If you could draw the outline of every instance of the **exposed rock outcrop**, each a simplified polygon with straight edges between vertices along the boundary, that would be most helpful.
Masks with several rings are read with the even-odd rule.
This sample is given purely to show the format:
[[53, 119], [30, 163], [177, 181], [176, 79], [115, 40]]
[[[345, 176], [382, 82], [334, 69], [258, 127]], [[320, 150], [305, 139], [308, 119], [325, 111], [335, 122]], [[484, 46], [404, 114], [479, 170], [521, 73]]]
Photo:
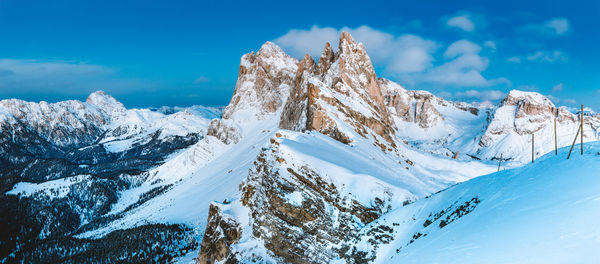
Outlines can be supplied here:
[[[334, 259], [340, 258], [352, 263], [366, 263], [373, 258], [372, 252], [352, 247], [352, 242], [358, 240], [364, 225], [370, 223], [386, 212], [390, 197], [385, 195], [380, 198], [373, 195], [371, 204], [362, 204], [335, 184], [325, 175], [321, 175], [307, 164], [294, 165], [286, 161], [279, 153], [278, 145], [274, 142], [271, 149], [267, 149], [258, 156], [246, 180], [240, 186], [242, 199], [233, 202], [248, 208], [250, 212], [249, 229], [253, 240], [263, 241], [263, 245], [278, 262], [287, 263], [327, 263]], [[222, 261], [226, 259], [253, 260], [252, 254], [236, 248], [235, 242], [238, 235], [227, 236], [223, 230], [235, 230], [240, 223], [227, 221], [223, 223], [211, 207], [211, 214], [207, 228], [208, 237], [204, 238], [200, 255], [200, 263], [209, 258]], [[258, 262], [266, 261], [264, 259], [253, 259]], [[221, 224], [214, 224], [218, 218]]]
[[276, 112], [285, 102], [292, 86], [297, 68], [298, 61], [285, 53], [276, 45], [270, 42], [266, 42], [256, 54], [253, 52], [242, 56], [240, 64], [238, 78], [232, 99], [224, 111], [223, 118], [228, 119], [232, 118], [236, 113], [240, 114], [240, 119], [249, 116], [243, 116], [245, 111], [250, 115], [255, 115], [259, 118], [267, 114]]
[[[559, 147], [571, 144], [572, 139], [579, 126], [579, 115], [571, 112], [565, 107], [556, 108], [554, 104], [546, 97], [538, 93], [513, 90], [502, 101], [489, 118], [489, 123], [479, 142], [478, 153], [485, 158], [498, 157], [502, 154], [504, 158], [515, 159], [522, 159], [528, 156], [531, 157], [531, 135], [535, 134], [535, 146], [536, 155], [547, 152], [554, 148], [554, 119], [557, 119], [557, 134]], [[597, 140], [599, 136], [598, 129], [599, 121], [592, 116], [587, 115], [584, 119], [584, 141]]]
[[217, 138], [222, 142], [226, 144], [234, 144], [238, 143], [241, 138], [240, 132], [238, 127], [230, 120], [226, 119], [213, 119], [210, 123], [207, 130], [207, 136], [213, 136]]
[[[501, 102], [485, 132], [480, 141], [480, 146], [488, 146], [496, 143], [499, 138], [512, 132], [521, 135], [529, 135], [541, 130], [543, 128], [551, 125], [556, 114], [557, 110], [554, 105], [549, 99], [538, 93], [512, 90]], [[562, 110], [563, 120], [573, 120], [573, 115]]]
[[346, 144], [351, 142], [354, 135], [347, 130], [350, 130], [365, 138], [373, 137], [376, 143], [386, 150], [383, 142], [379, 142], [378, 137], [383, 139], [389, 146], [394, 146], [394, 124], [387, 110], [377, 79], [373, 66], [362, 44], [356, 42], [346, 31], [341, 34], [338, 54], [334, 53], [330, 45], [326, 45], [319, 60], [318, 64], [308, 55], [300, 62], [290, 97], [282, 112], [280, 124], [281, 128], [300, 131], [307, 130], [314, 130], [330, 136], [335, 139]]
[[[118, 102], [117, 108], [113, 108], [114, 105], [110, 104], [109, 100], [114, 100], [114, 98], [104, 94], [103, 98], [107, 101], [92, 100], [93, 103], [85, 103], [73, 100], [54, 103], [48, 103], [43, 101], [38, 103], [24, 101], [16, 99], [4, 100], [0, 101], [0, 118], [6, 130], [21, 124], [28, 127], [34, 131], [37, 135], [55, 145], [63, 147], [78, 147], [90, 144], [98, 139], [102, 134], [104, 130], [104, 126], [110, 122], [112, 111], [123, 105]], [[98, 105], [92, 104], [101, 102], [104, 104]], [[90, 97], [97, 98], [96, 93]]]
[[390, 109], [392, 114], [404, 121], [417, 123], [421, 128], [429, 128], [435, 125], [440, 121], [444, 119], [443, 115], [434, 107], [433, 103], [440, 105], [446, 103], [441, 99], [436, 97], [430, 93], [425, 91], [409, 91], [397, 84], [389, 80], [383, 78], [379, 78], [378, 81], [384, 95], [385, 105]]
[[230, 254], [230, 246], [241, 238], [242, 232], [241, 228], [238, 223], [227, 215], [223, 214], [222, 210], [216, 204], [211, 204], [210, 207], [206, 231], [200, 249], [197, 263], [206, 264], [212, 264], [216, 262], [233, 263], [238, 263], [238, 262], [234, 255]]

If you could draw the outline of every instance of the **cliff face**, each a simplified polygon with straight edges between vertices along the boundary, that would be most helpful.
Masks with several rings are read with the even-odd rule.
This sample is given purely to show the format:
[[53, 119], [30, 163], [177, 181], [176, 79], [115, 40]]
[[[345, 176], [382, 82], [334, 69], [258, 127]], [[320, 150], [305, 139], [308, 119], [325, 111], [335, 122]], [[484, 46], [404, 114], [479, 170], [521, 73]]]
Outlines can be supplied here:
[[[499, 157], [501, 153], [504, 158], [515, 159], [524, 159], [531, 156], [531, 143], [532, 133], [535, 137], [535, 142], [536, 156], [554, 150], [554, 119], [557, 119], [557, 134], [559, 147], [570, 145], [579, 126], [579, 116], [569, 111], [564, 107], [557, 107], [546, 97], [538, 93], [513, 90], [502, 100], [500, 104], [491, 115], [489, 123], [479, 142], [478, 152], [485, 158]], [[596, 140], [599, 138], [598, 129], [599, 120], [595, 116], [585, 115], [584, 120], [584, 141]]]
[[[392, 208], [392, 199], [406, 199], [405, 194], [388, 184], [374, 178], [363, 178], [370, 183], [365, 183], [361, 192], [357, 193], [351, 185], [353, 174], [342, 175], [320, 163], [311, 162], [305, 157], [311, 153], [289, 148], [301, 142], [306, 139], [289, 139], [295, 135], [281, 131], [275, 136], [254, 161], [245, 180], [239, 186], [240, 198], [223, 204], [213, 203], [208, 218], [207, 231], [200, 250], [199, 263], [207, 263], [243, 261], [297, 263], [327, 263], [336, 259], [343, 259], [351, 263], [366, 263], [374, 258], [374, 248], [383, 243], [382, 239], [370, 241], [369, 247], [357, 249], [354, 244], [360, 240], [361, 234], [370, 230], [375, 233], [386, 235], [387, 231], [380, 228], [364, 228], [370, 223]], [[332, 147], [339, 143], [330, 140], [317, 141], [327, 145], [322, 148], [334, 151]], [[264, 251], [268, 254], [253, 254]]]
[[104, 126], [124, 111], [123, 105], [119, 103], [111, 97], [102, 92], [97, 92], [90, 95], [86, 103], [74, 100], [55, 103], [40, 102], [40, 103], [27, 102], [15, 99], [5, 100], [0, 101], [0, 121], [4, 131], [9, 131], [13, 129], [19, 129], [18, 126], [24, 126], [32, 130], [32, 132], [44, 139], [57, 146], [66, 147], [78, 147], [90, 144], [98, 139], [104, 130]]
[[345, 144], [350, 144], [356, 136], [372, 139], [381, 149], [395, 148], [394, 124], [386, 107], [373, 66], [362, 44], [357, 44], [349, 34], [345, 32], [340, 36], [339, 49], [336, 54], [327, 43], [319, 59], [318, 64], [308, 55], [300, 62], [293, 87], [289, 98], [282, 112], [280, 123], [280, 128], [299, 131], [314, 130], [327, 135]]
[[207, 135], [216, 137], [226, 144], [237, 143], [244, 136], [244, 130], [254, 126], [257, 120], [265, 120], [270, 116], [280, 112], [288, 97], [293, 86], [299, 62], [285, 53], [274, 43], [266, 42], [256, 54], [252, 52], [242, 56], [240, 64], [238, 78], [231, 101], [225, 109], [222, 118], [212, 120], [209, 126]]
[[236, 85], [231, 101], [223, 113], [223, 119], [230, 119], [237, 115], [241, 117], [245, 114], [253, 115], [260, 117], [275, 112], [284, 104], [294, 80], [298, 61], [286, 54], [276, 45], [270, 42], [266, 42], [256, 54], [252, 52], [243, 56], [240, 63], [238, 79]]
[[402, 121], [417, 123], [422, 128], [430, 128], [438, 124], [439, 122], [444, 120], [444, 116], [434, 107], [434, 103], [440, 104], [444, 101], [436, 97], [430, 93], [425, 91], [408, 91], [401, 86], [389, 80], [380, 77], [378, 81], [382, 88], [385, 104], [393, 115], [397, 116]]

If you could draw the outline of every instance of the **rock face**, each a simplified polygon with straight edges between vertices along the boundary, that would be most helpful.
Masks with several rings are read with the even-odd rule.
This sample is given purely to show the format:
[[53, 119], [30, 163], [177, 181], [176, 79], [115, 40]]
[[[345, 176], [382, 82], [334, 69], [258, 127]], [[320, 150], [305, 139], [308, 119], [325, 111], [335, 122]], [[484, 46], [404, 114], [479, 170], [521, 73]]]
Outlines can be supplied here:
[[204, 236], [197, 262], [204, 264], [214, 263], [218, 261], [225, 261], [225, 263], [237, 263], [235, 257], [229, 250], [230, 246], [241, 238], [242, 232], [241, 228], [235, 221], [225, 214], [222, 211], [217, 205], [211, 204], [209, 211], [209, 215], [207, 223], [207, 231]]
[[[527, 92], [512, 90], [502, 101], [490, 117], [490, 121], [479, 142], [479, 153], [484, 158], [497, 158], [501, 154], [508, 159], [531, 156], [531, 135], [535, 134], [535, 142], [536, 155], [547, 152], [554, 149], [554, 119], [557, 118], [557, 125], [558, 147], [570, 145], [579, 126], [579, 116], [572, 113], [563, 107], [556, 108], [554, 104], [547, 98], [537, 92]], [[599, 136], [598, 129], [599, 120], [591, 116], [585, 116], [584, 123], [584, 141], [598, 140]]]
[[444, 119], [443, 115], [434, 107], [433, 103], [441, 104], [445, 104], [443, 100], [434, 96], [430, 93], [425, 91], [408, 91], [401, 86], [389, 80], [382, 78], [378, 79], [379, 85], [383, 90], [385, 104], [392, 114], [404, 121], [417, 123], [422, 128], [430, 128], [437, 124]]
[[207, 132], [207, 136], [213, 136], [217, 138], [222, 142], [226, 144], [234, 144], [238, 143], [241, 138], [240, 130], [231, 120], [225, 119], [213, 119], [210, 123]]
[[[513, 90], [508, 95], [500, 104], [493, 117], [485, 133], [482, 137], [480, 143], [481, 146], [489, 146], [497, 142], [498, 138], [513, 132], [519, 135], [529, 135], [538, 131], [552, 124], [554, 118], [557, 110], [553, 103], [550, 100], [538, 93], [532, 92], [525, 92]], [[563, 120], [572, 120], [573, 114], [570, 116], [562, 110], [563, 116]]]
[[[277, 139], [271, 139], [270, 147], [259, 155], [250, 170], [247, 179], [240, 185], [241, 199], [232, 203], [249, 209], [249, 223], [234, 221], [211, 205], [207, 231], [199, 255], [199, 263], [211, 263], [236, 260], [271, 261], [261, 256], [255, 256], [250, 252], [240, 250], [236, 243], [240, 235], [225, 230], [239, 230], [238, 226], [247, 226], [251, 229], [247, 235], [264, 242], [263, 246], [277, 262], [296, 263], [325, 263], [337, 258], [345, 259], [350, 262], [362, 263], [374, 258], [371, 253], [352, 246], [353, 241], [357, 240], [362, 226], [373, 221], [388, 209], [389, 194], [379, 197], [371, 196], [368, 203], [358, 201], [356, 197], [334, 183], [329, 177], [307, 163], [286, 161]], [[287, 90], [286, 98], [278, 100], [269, 98], [258, 105], [263, 112], [277, 112], [280, 102], [285, 102], [282, 108], [279, 123], [280, 128], [296, 131], [317, 131], [345, 144], [351, 144], [356, 137], [366, 138], [384, 151], [395, 147], [395, 127], [370, 60], [362, 44], [357, 44], [348, 33], [343, 33], [340, 38], [339, 50], [335, 52], [327, 42], [317, 64], [309, 54], [294, 66], [283, 67], [270, 73], [278, 77], [269, 76], [261, 69], [273, 67], [258, 62], [258, 56], [265, 56], [263, 50], [280, 51], [267, 42], [255, 57], [251, 54], [244, 56], [234, 97], [223, 119], [236, 115], [233, 111], [240, 111], [245, 96], [265, 93], [282, 94]], [[225, 135], [224, 129], [215, 129], [215, 133], [209, 128], [209, 135]], [[248, 77], [248, 69], [252, 69], [253, 77]], [[283, 59], [275, 59], [268, 62], [279, 61], [292, 61]], [[288, 58], [279, 54], [277, 58]], [[285, 137], [278, 133], [276, 137]], [[237, 235], [225, 235], [229, 232]], [[293, 68], [294, 74], [288, 71]], [[254, 83], [260, 84], [253, 88]]]
[[251, 236], [253, 240], [261, 241], [264, 247], [276, 262], [287, 263], [326, 263], [339, 258], [354, 263], [366, 263], [374, 258], [370, 251], [353, 247], [353, 243], [359, 239], [363, 226], [373, 221], [388, 210], [389, 194], [373, 194], [369, 203], [360, 202], [352, 195], [332, 181], [330, 177], [322, 174], [308, 164], [285, 159], [286, 153], [280, 149], [277, 139], [257, 157], [250, 171], [247, 179], [240, 184], [241, 198], [233, 203], [248, 209], [249, 223], [222, 213], [215, 205], [211, 205], [207, 230], [200, 250], [199, 263], [214, 263], [218, 261], [231, 262], [235, 261], [269, 262], [266, 256], [254, 255], [252, 251], [257, 249], [246, 250], [236, 244], [242, 235], [240, 227], [247, 226], [246, 236]]
[[256, 54], [252, 53], [244, 55], [241, 59], [238, 78], [232, 99], [223, 114], [223, 119], [230, 119], [237, 113], [242, 119], [245, 112], [259, 118], [267, 114], [276, 112], [285, 102], [293, 83], [298, 61], [292, 58], [281, 50], [278, 46], [270, 42], [266, 42]]
[[280, 124], [281, 128], [299, 131], [314, 130], [330, 136], [339, 141], [347, 144], [351, 142], [355, 133], [366, 138], [373, 138], [378, 145], [385, 149], [385, 145], [394, 146], [394, 124], [387, 110], [373, 66], [362, 44], [355, 42], [348, 32], [343, 32], [340, 38], [338, 53], [334, 53], [330, 45], [326, 44], [317, 64], [308, 54], [299, 64], [289, 99], [284, 107], [281, 117]]
[[97, 140], [103, 131], [103, 126], [110, 122], [111, 116], [103, 110], [105, 108], [90, 103], [86, 104], [79, 101], [66, 101], [51, 104], [43, 101], [39, 103], [27, 102], [15, 99], [9, 99], [0, 101], [0, 113], [5, 113], [3, 125], [3, 131], [9, 130], [9, 126], [16, 127], [22, 124], [30, 128], [39, 136], [57, 146], [70, 147], [75, 147], [87, 145]]

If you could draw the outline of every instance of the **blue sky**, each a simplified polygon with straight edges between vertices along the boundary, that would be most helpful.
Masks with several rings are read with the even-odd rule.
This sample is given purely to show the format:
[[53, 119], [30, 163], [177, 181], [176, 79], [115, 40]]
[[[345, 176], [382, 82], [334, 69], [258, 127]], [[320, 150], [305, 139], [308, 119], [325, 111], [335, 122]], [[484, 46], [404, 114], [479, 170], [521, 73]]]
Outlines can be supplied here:
[[450, 99], [497, 101], [511, 89], [537, 91], [552, 98], [558, 105], [574, 106], [580, 102], [600, 111], [600, 54], [598, 50], [600, 31], [597, 20], [600, 15], [600, 4], [596, 1], [443, 1], [338, 2], [318, 1], [284, 2], [180, 1], [51, 1], [0, 0], [0, 97], [50, 102], [67, 99], [84, 99], [92, 91], [105, 90], [130, 107], [142, 107], [166, 105], [226, 105], [233, 93], [241, 54], [258, 50], [265, 41], [272, 40], [293, 56], [300, 57], [307, 52], [317, 57], [325, 41], [335, 42], [341, 29], [350, 31], [356, 39], [364, 43], [379, 75], [397, 81], [409, 89], [425, 89]]

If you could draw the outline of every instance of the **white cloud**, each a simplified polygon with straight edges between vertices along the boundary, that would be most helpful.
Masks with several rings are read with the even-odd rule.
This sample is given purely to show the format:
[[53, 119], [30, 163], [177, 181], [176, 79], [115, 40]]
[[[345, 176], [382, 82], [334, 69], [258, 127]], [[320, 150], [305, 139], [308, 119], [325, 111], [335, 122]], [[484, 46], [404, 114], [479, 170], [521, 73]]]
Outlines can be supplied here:
[[457, 98], [476, 98], [482, 101], [493, 101], [501, 99], [505, 97], [506, 95], [507, 94], [499, 90], [468, 90], [463, 92], [458, 92], [453, 95]]
[[567, 55], [563, 52], [559, 50], [554, 50], [556, 51], [538, 51], [534, 53], [527, 55], [527, 60], [531, 61], [544, 62], [548, 62], [550, 63], [558, 61], [566, 61], [567, 59]]
[[570, 98], [566, 99], [561, 99], [552, 95], [544, 95], [548, 98], [554, 103], [557, 104], [575, 104], [576, 102], [576, 100]]
[[444, 57], [447, 58], [454, 58], [461, 55], [472, 54], [476, 54], [480, 52], [482, 48], [478, 45], [474, 43], [467, 40], [460, 40], [453, 43], [448, 47], [444, 53]]
[[552, 36], [561, 36], [567, 33], [570, 28], [570, 24], [568, 19], [557, 17], [559, 18], [554, 18], [544, 22], [540, 24], [529, 24], [522, 27], [521, 30], [540, 33], [545, 35]]
[[197, 79], [195, 79], [193, 83], [196, 84], [205, 83], [209, 81], [209, 79], [208, 78], [204, 76], [202, 76], [198, 77]]
[[284, 35], [274, 40], [274, 42], [286, 50], [291, 55], [298, 58], [302, 58], [307, 53], [313, 56], [319, 56], [323, 49], [326, 42], [330, 42], [334, 47], [337, 46], [337, 42], [340, 34], [340, 30], [334, 28], [328, 27], [321, 28], [315, 25], [309, 30], [293, 29]]
[[460, 40], [450, 45], [443, 54], [444, 61], [438, 65], [434, 65], [434, 55], [440, 44], [434, 41], [415, 35], [406, 34], [397, 36], [366, 26], [355, 28], [343, 28], [339, 29], [314, 26], [307, 30], [291, 30], [286, 34], [273, 41], [293, 56], [299, 58], [308, 53], [314, 57], [319, 57], [325, 42], [329, 42], [336, 48], [341, 31], [347, 31], [358, 41], [363, 43], [375, 66], [380, 67], [385, 75], [392, 76], [404, 84], [413, 85], [424, 83], [430, 83], [442, 85], [469, 86], [488, 86], [510, 82], [506, 78], [488, 79], [481, 74], [488, 66], [489, 62], [488, 58], [480, 56], [481, 46], [467, 40]]
[[439, 66], [431, 68], [422, 77], [423, 82], [428, 82], [445, 85], [450, 85], [471, 87], [476, 86], [482, 87], [495, 85], [503, 83], [510, 83], [507, 79], [503, 78], [492, 79], [488, 79], [481, 74], [489, 66], [489, 59], [485, 57], [480, 56], [481, 46], [467, 40], [459, 40], [449, 46], [444, 53], [444, 57], [450, 60]]
[[455, 27], [463, 30], [469, 32], [473, 31], [476, 27], [467, 14], [463, 14], [465, 15], [461, 15], [453, 17], [447, 20], [446, 24], [451, 27]]
[[507, 61], [515, 63], [521, 63], [521, 58], [516, 56], [514, 56], [509, 58], [508, 57]]
[[339, 37], [342, 31], [347, 31], [358, 41], [363, 43], [370, 57], [376, 65], [381, 66], [388, 71], [396, 73], [402, 73], [419, 72], [424, 70], [432, 65], [433, 59], [432, 53], [437, 49], [438, 45], [436, 42], [424, 39], [418, 36], [408, 34], [397, 36], [365, 26], [354, 28], [348, 28], [336, 29], [328, 27], [321, 28], [317, 26], [313, 26], [310, 30], [299, 30], [295, 29], [291, 30], [286, 34], [273, 41], [279, 45], [293, 56], [300, 58], [306, 53], [310, 54], [311, 56], [318, 57], [322, 52], [325, 42], [330, 42], [333, 46], [337, 48]]
[[569, 30], [569, 21], [565, 18], [555, 18], [551, 20], [546, 22], [545, 25], [548, 28], [553, 30], [556, 35], [561, 35], [565, 33]]
[[546, 95], [544, 96], [551, 100], [554, 104], [556, 104], [560, 103], [560, 99], [552, 95]]
[[117, 74], [116, 69], [104, 66], [78, 62], [64, 61], [49, 61], [22, 59], [0, 59], [0, 95], [29, 94], [37, 93], [71, 95], [76, 95], [87, 94], [96, 90], [104, 90], [108, 92], [137, 89], [144, 87], [139, 80], [120, 78]]
[[562, 91], [564, 87], [563, 83], [560, 83], [552, 87], [552, 92], [558, 92]]
[[493, 50], [491, 51], [496, 51], [497, 48], [495, 42], [491, 41], [486, 41], [485, 43], [484, 41], [484, 46], [489, 48]]

